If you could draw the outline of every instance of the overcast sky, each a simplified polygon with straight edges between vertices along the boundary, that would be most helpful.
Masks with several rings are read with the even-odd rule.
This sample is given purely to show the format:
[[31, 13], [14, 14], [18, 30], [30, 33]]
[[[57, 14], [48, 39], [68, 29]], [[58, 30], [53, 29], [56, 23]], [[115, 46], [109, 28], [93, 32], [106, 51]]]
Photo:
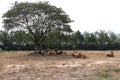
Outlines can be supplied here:
[[[60, 7], [69, 15], [72, 20], [75, 20], [73, 21], [75, 22], [71, 23], [71, 27], [74, 31], [79, 30], [82, 32], [86, 31], [91, 32], [97, 31], [99, 30], [112, 31], [116, 33], [120, 33], [120, 0], [40, 0], [43, 1], [48, 1], [52, 4], [58, 7]], [[29, 1], [27, 2], [33, 1], [31, 2], [41, 1], [39, 0], [1, 0], [0, 3], [0, 28], [1, 30], [2, 22], [1, 24], [2, 20], [2, 15], [12, 6], [10, 5], [16, 1], [21, 2]]]

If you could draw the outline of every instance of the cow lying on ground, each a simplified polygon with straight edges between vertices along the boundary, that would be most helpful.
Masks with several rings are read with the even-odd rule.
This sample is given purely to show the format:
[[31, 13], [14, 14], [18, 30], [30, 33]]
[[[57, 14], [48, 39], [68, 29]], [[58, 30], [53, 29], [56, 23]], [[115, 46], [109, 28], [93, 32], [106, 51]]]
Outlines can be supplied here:
[[88, 57], [86, 55], [81, 53], [77, 54], [72, 53], [74, 54], [71, 55], [75, 58], [79, 58], [84, 59]]
[[110, 51], [112, 52], [106, 55], [108, 57], [114, 57], [113, 51]]

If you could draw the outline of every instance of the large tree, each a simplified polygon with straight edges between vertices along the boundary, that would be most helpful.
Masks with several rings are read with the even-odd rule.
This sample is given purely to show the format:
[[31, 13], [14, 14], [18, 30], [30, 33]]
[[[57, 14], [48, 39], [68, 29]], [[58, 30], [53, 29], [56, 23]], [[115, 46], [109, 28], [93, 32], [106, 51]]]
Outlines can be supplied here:
[[[19, 3], [15, 2], [15, 3], [3, 16], [4, 28], [8, 30], [19, 30], [24, 31], [25, 34], [34, 42], [35, 46], [35, 54], [38, 49], [38, 45], [39, 47], [44, 41], [47, 37], [49, 33], [50, 32], [51, 32], [58, 29], [62, 30], [67, 32], [66, 27], [70, 29], [70, 27], [68, 23], [72, 22], [72, 21], [69, 17], [61, 8], [57, 8], [57, 7], [52, 5], [48, 2], [39, 2], [35, 3], [29, 2], [23, 2]], [[27, 33], [30, 33], [28, 36]]]

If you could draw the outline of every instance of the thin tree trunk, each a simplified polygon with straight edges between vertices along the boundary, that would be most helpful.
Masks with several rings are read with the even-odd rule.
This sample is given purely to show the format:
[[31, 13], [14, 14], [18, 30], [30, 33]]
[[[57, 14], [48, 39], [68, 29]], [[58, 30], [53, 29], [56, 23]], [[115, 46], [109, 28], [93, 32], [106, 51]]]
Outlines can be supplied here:
[[39, 46], [35, 45], [34, 53], [37, 53], [38, 47]]
[[38, 43], [35, 42], [35, 46], [34, 53], [37, 53], [38, 49]]

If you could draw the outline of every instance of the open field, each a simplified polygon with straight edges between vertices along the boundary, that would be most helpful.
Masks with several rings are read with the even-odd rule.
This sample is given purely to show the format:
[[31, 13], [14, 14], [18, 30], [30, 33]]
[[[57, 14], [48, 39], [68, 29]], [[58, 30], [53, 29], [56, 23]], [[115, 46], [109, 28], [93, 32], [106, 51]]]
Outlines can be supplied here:
[[119, 77], [120, 71], [120, 51], [114, 51], [114, 53], [115, 57], [106, 57], [106, 54], [111, 52], [109, 51], [76, 51], [86, 55], [89, 58], [84, 59], [74, 58], [70, 55], [71, 53], [72, 55], [73, 51], [64, 51], [68, 53], [67, 54], [55, 55], [42, 55], [44, 56], [39, 55], [35, 56], [34, 54], [33, 56], [27, 55], [31, 52], [27, 51], [8, 51], [10, 52], [5, 51], [1, 51], [0, 54], [0, 80], [120, 80], [120, 75]]

